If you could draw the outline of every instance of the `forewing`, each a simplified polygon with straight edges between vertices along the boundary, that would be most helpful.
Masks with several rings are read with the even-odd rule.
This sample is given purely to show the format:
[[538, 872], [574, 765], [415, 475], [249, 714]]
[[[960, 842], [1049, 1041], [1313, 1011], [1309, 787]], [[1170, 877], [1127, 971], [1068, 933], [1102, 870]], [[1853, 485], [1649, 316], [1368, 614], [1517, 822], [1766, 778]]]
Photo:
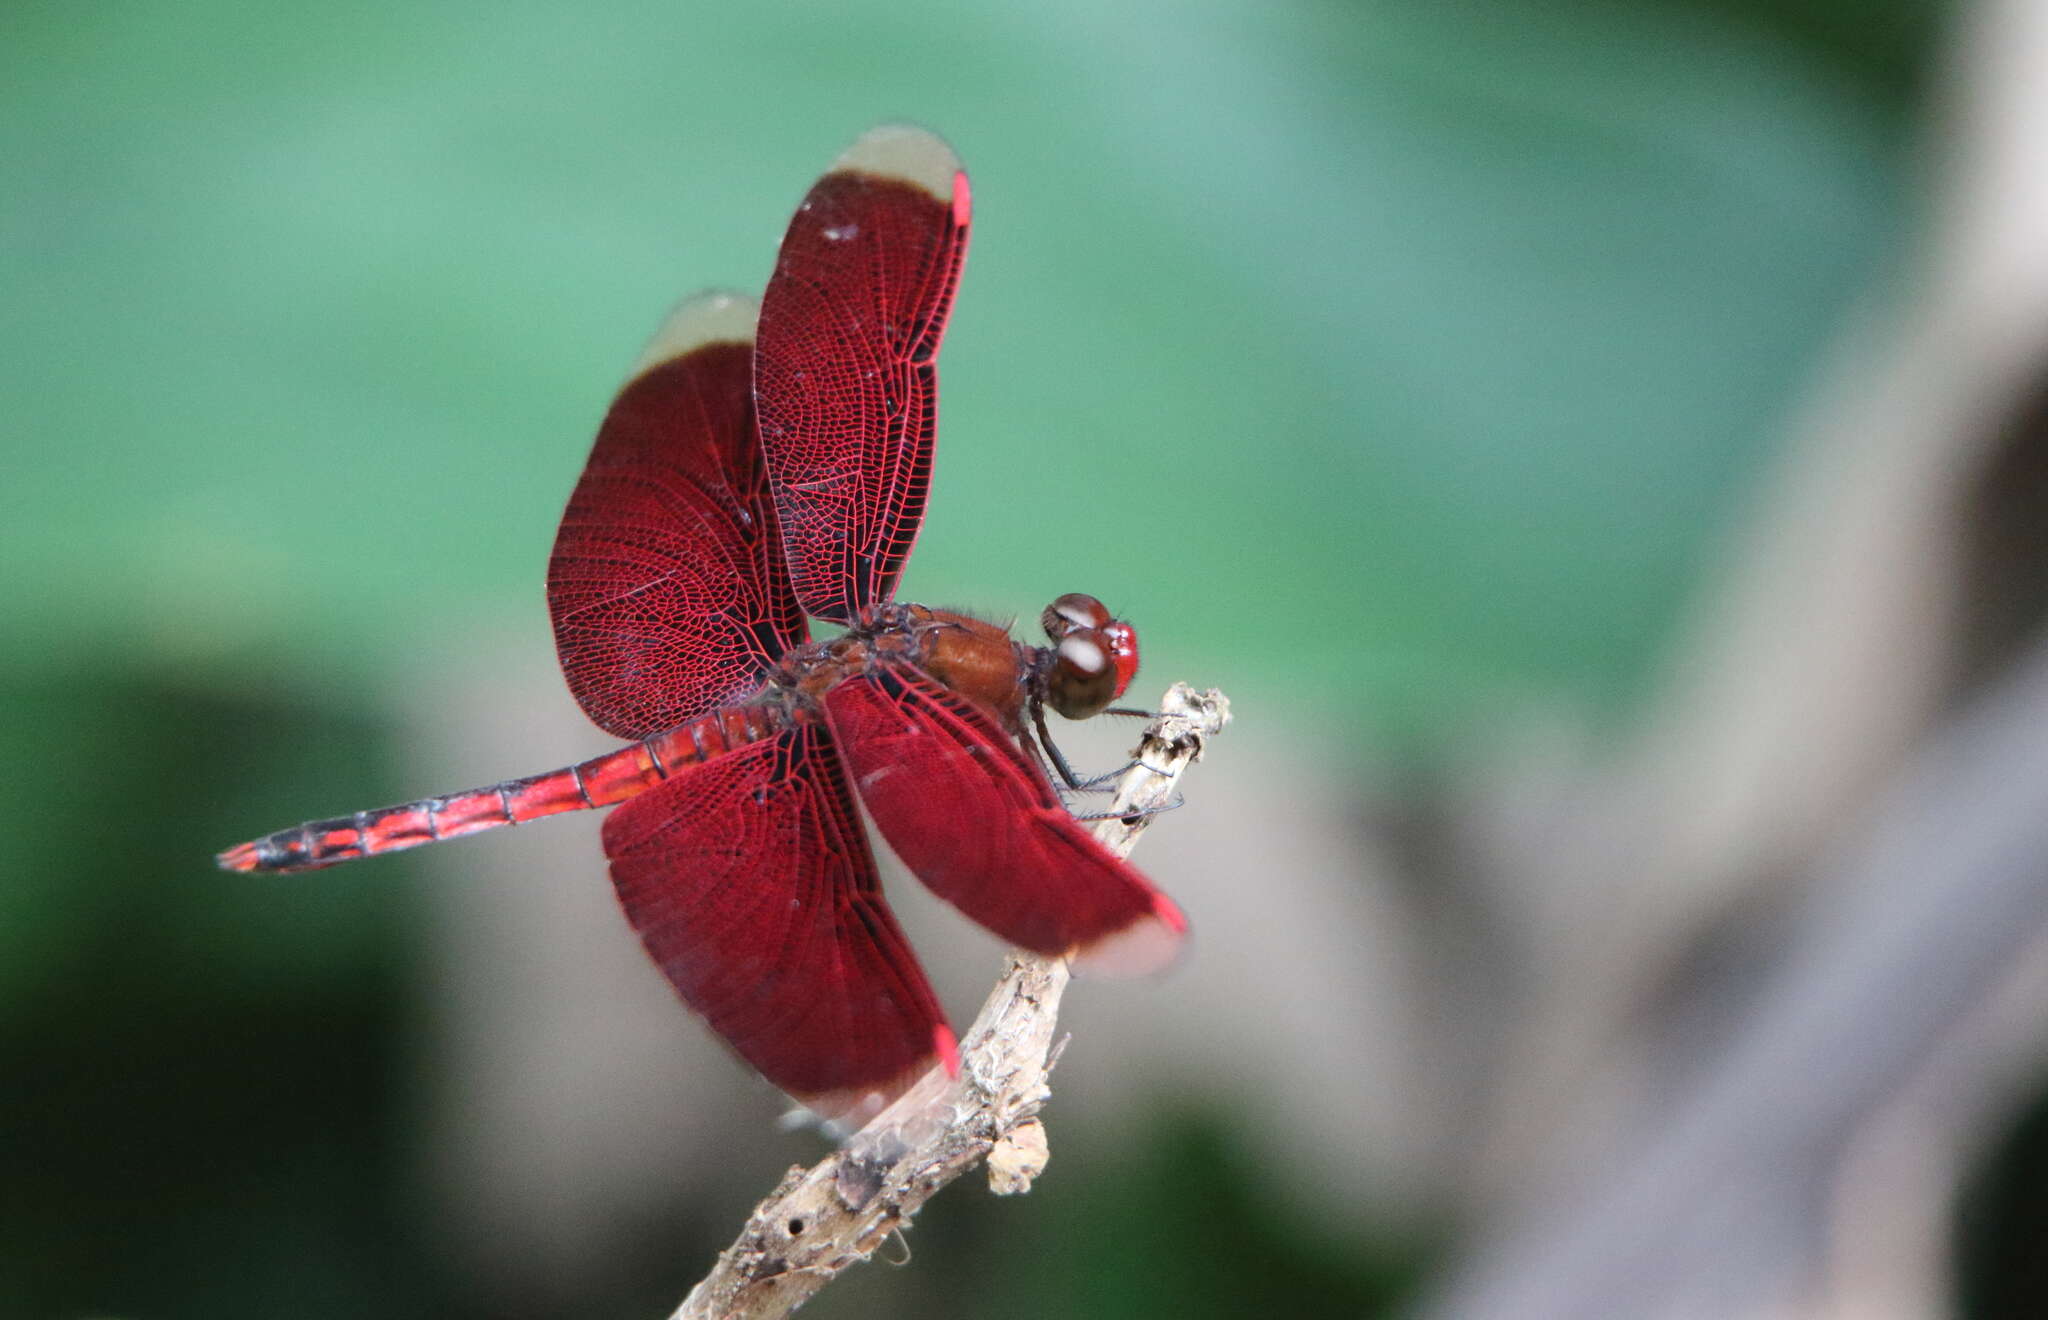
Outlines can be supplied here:
[[880, 667], [836, 685], [824, 697], [828, 718], [862, 798], [890, 846], [927, 886], [979, 923], [1011, 942], [1044, 954], [1074, 953], [1078, 966], [1118, 974], [1152, 971], [1173, 959], [1187, 927], [1178, 908], [1131, 867], [1105, 850], [1062, 805], [1042, 772], [984, 709], [908, 665]]
[[627, 917], [684, 1001], [763, 1076], [825, 1117], [864, 1120], [938, 1061], [957, 1069], [953, 1038], [934, 995], [879, 891], [874, 864], [854, 811], [829, 733], [812, 724], [690, 767], [611, 813], [602, 832], [614, 882]]
[[866, 605], [891, 599], [920, 527], [930, 480], [936, 416], [936, 359], [967, 245], [970, 208], [968, 182], [949, 146], [925, 129], [893, 124], [872, 130], [857, 141], [813, 187], [791, 222], [763, 300], [755, 365], [755, 390], [763, 439], [796, 595], [809, 614], [846, 624]]
[[607, 414], [558, 532], [548, 571], [548, 598], [559, 658], [571, 690], [593, 722], [616, 736], [638, 739], [753, 692], [782, 653], [806, 638], [805, 622], [791, 590], [756, 430], [750, 387], [755, 303], [745, 298], [714, 293], [687, 300], [671, 315]]

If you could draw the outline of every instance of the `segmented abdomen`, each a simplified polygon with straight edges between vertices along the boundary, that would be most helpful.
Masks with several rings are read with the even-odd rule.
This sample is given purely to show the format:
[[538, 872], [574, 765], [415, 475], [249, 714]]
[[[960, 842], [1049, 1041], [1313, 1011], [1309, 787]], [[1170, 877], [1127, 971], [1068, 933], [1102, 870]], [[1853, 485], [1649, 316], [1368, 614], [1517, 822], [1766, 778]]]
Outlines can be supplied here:
[[560, 813], [613, 805], [649, 789], [678, 769], [772, 735], [789, 723], [787, 708], [772, 700], [716, 710], [688, 723], [595, 758], [546, 773], [456, 793], [304, 824], [235, 846], [216, 857], [222, 869], [249, 872], [289, 872], [322, 867], [368, 855], [390, 852]]

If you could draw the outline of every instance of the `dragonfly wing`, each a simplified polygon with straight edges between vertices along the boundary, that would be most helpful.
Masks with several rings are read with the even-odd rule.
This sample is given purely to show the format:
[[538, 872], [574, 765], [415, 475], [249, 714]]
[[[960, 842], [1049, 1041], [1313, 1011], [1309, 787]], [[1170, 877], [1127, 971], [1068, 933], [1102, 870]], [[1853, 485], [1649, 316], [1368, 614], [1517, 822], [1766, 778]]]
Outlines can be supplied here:
[[754, 393], [796, 595], [809, 614], [846, 624], [866, 605], [890, 600], [919, 530], [929, 487], [936, 419], [936, 359], [967, 245], [970, 209], [968, 183], [951, 149], [933, 133], [911, 126], [887, 125], [864, 134], [812, 188], [789, 225], [763, 299], [755, 364]]
[[790, 586], [755, 426], [750, 383], [756, 304], [740, 296], [709, 293], [687, 300], [672, 313], [608, 412], [558, 531], [548, 571], [548, 598], [560, 662], [572, 692], [594, 722], [616, 736], [638, 739], [755, 691], [778, 658], [806, 637], [805, 623]]
[[1107, 851], [1062, 805], [1043, 772], [984, 709], [908, 665], [881, 666], [835, 685], [824, 697], [828, 718], [862, 799], [884, 836], [903, 861], [930, 889], [1006, 940], [1043, 954], [1071, 953], [1081, 968], [1122, 975], [1153, 971], [1173, 960], [1187, 928], [1178, 907], [1130, 866]]
[[620, 902], [651, 955], [688, 1005], [768, 1080], [825, 1117], [863, 1122], [938, 1061], [957, 1071], [955, 1042], [932, 990], [887, 906], [829, 732], [811, 724], [692, 766], [616, 809], [604, 824], [603, 839]]

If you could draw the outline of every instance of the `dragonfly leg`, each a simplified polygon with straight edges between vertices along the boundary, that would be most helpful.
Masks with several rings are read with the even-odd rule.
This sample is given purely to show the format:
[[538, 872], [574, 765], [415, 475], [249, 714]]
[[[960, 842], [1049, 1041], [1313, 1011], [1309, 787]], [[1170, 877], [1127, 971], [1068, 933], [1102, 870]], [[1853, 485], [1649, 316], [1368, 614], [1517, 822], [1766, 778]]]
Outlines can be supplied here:
[[1125, 763], [1117, 768], [1084, 780], [1075, 786], [1077, 791], [1090, 792], [1107, 791], [1129, 770], [1139, 762], [1132, 760]]
[[1076, 814], [1076, 820], [1088, 822], [1115, 818], [1130, 823], [1142, 818], [1160, 814], [1181, 807], [1186, 800], [1176, 792], [1173, 797], [1164, 803], [1131, 809], [1123, 812], [1109, 811]]
[[[1038, 752], [1042, 760], [1049, 763], [1069, 789], [1079, 791], [1082, 787], [1063, 755], [1052, 741], [1045, 721], [1043, 704], [1035, 698], [1031, 703], [1032, 719], [1037, 731], [1037, 741], [1034, 751]], [[1025, 731], [1025, 742], [1030, 743], [1029, 731]]]

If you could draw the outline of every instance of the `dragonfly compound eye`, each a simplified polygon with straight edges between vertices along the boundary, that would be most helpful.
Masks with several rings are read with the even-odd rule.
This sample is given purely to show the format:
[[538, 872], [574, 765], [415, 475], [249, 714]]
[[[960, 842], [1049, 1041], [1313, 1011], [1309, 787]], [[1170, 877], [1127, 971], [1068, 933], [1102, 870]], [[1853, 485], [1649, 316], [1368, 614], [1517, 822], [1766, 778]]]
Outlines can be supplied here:
[[1069, 719], [1083, 719], [1098, 713], [1116, 697], [1116, 673], [1111, 653], [1099, 631], [1075, 629], [1059, 641], [1053, 666], [1048, 682], [1048, 697], [1055, 710]]
[[1054, 601], [1042, 614], [1042, 625], [1049, 638], [1056, 643], [1075, 631], [1097, 629], [1111, 622], [1111, 614], [1095, 597], [1080, 593], [1068, 593]]

